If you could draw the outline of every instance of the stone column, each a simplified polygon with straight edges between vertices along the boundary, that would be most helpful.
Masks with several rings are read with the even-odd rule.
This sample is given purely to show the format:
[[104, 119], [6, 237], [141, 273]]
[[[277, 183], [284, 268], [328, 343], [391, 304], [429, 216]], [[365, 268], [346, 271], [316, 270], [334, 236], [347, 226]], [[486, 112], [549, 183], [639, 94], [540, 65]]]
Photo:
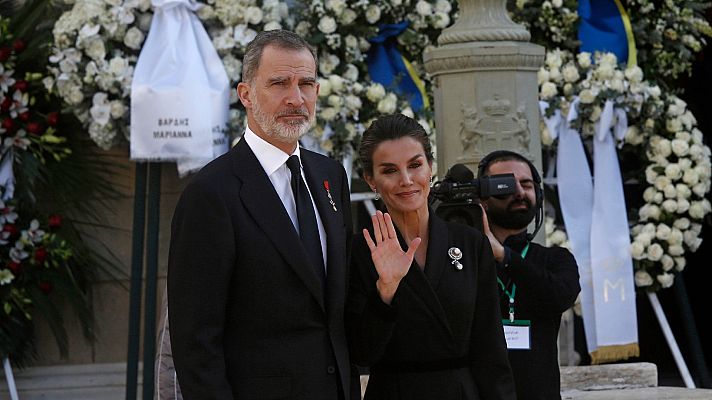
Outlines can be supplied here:
[[479, 160], [492, 150], [505, 149], [515, 151], [528, 157], [541, 170], [541, 149], [539, 135], [539, 123], [537, 73], [544, 60], [544, 47], [529, 43], [530, 35], [525, 28], [512, 22], [507, 13], [504, 0], [459, 0], [460, 15], [455, 24], [443, 31], [438, 39], [438, 47], [424, 53], [425, 68], [434, 80], [435, 121], [437, 133], [437, 151], [438, 173], [441, 178], [450, 166], [456, 163], [465, 164], [475, 172]]

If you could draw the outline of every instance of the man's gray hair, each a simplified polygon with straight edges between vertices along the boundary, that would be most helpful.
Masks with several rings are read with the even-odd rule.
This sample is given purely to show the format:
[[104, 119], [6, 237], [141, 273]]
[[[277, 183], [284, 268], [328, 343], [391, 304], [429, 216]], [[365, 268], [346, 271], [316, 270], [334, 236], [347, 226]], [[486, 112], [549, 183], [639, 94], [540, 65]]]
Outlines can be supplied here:
[[313, 47], [300, 36], [293, 32], [285, 30], [271, 30], [269, 31], [263, 31], [257, 34], [255, 38], [247, 45], [243, 59], [242, 82], [251, 83], [259, 67], [262, 54], [265, 47], [272, 45], [282, 49], [299, 51], [305, 49], [309, 50], [313, 57], [316, 65], [318, 66], [318, 62], [316, 49]]

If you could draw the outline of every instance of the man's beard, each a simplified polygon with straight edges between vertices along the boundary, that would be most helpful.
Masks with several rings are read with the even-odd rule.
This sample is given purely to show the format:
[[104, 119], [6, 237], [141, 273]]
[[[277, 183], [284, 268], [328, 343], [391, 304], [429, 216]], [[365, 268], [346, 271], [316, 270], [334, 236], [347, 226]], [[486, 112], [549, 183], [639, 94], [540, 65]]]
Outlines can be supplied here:
[[[533, 206], [528, 198], [524, 198], [520, 199], [512, 199], [505, 208], [501, 208], [490, 205], [487, 210], [487, 216], [490, 223], [506, 229], [518, 230], [519, 229], [525, 229], [535, 217], [537, 209]], [[526, 209], [512, 209], [515, 207], [523, 204], [526, 205]]]
[[[257, 123], [266, 134], [282, 142], [289, 143], [293, 143], [306, 134], [313, 123], [315, 119], [315, 115], [309, 115], [307, 107], [294, 107], [283, 110], [273, 116], [268, 114], [262, 110], [257, 101], [253, 97], [252, 102], [253, 106], [252, 110], [254, 118]], [[301, 115], [306, 117], [307, 121], [295, 121], [288, 123], [281, 123], [277, 121], [278, 118], [287, 115]]]

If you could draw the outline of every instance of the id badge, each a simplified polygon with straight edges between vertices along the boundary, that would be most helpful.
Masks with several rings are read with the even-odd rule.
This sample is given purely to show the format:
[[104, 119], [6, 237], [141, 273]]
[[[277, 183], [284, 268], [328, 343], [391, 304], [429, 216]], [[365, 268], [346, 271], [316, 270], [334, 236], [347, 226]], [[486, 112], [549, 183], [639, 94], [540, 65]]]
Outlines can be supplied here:
[[511, 321], [508, 319], [502, 319], [503, 328], [508, 350], [531, 350], [531, 320], [517, 320]]

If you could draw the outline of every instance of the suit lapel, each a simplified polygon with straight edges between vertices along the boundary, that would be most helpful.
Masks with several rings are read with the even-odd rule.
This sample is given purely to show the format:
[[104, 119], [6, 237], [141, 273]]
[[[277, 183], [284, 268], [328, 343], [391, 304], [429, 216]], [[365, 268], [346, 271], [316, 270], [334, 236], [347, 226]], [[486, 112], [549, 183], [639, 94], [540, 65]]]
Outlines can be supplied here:
[[240, 140], [232, 152], [234, 172], [243, 182], [240, 192], [242, 203], [258, 225], [270, 239], [283, 258], [293, 269], [316, 299], [324, 310], [323, 292], [319, 280], [310, 264], [305, 250], [301, 245], [301, 241], [280, 199], [266, 174], [252, 151], [244, 140]]
[[[342, 304], [345, 296], [345, 290], [340, 290], [340, 283], [345, 282], [346, 269], [342, 262], [346, 241], [345, 232], [343, 228], [343, 216], [339, 204], [333, 207], [327, 194], [331, 191], [332, 198], [338, 195], [336, 191], [337, 178], [329, 176], [328, 171], [332, 169], [320, 164], [318, 159], [306, 151], [302, 150], [302, 160], [307, 183], [326, 233], [327, 286], [326, 290], [327, 306], [331, 304]], [[329, 185], [329, 191], [325, 187]]]

